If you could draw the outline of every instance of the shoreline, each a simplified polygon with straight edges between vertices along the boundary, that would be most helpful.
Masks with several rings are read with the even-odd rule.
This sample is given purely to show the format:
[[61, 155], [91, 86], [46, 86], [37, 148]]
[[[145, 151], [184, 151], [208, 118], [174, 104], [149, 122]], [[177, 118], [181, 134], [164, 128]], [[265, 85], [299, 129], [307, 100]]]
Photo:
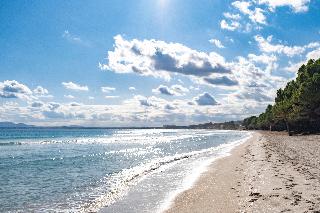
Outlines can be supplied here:
[[[166, 212], [171, 209], [172, 206], [176, 199], [187, 191], [193, 189], [198, 183], [201, 180], [202, 176], [206, 174], [217, 161], [222, 160], [227, 157], [231, 156], [233, 151], [239, 147], [244, 145], [246, 143], [253, 138], [254, 134], [250, 132], [245, 138], [234, 141], [229, 144], [223, 144], [220, 148], [225, 150], [218, 154], [218, 155], [206, 160], [206, 161], [201, 164], [198, 168], [194, 168], [192, 172], [197, 172], [197, 174], [192, 174], [188, 176], [183, 180], [184, 184], [182, 184], [182, 186], [175, 190], [170, 192], [168, 196], [164, 201], [160, 207], [159, 207], [157, 212], [159, 213]], [[215, 147], [218, 148], [220, 147]]]
[[[234, 192], [226, 189], [232, 188], [234, 183], [228, 179], [228, 182], [223, 180], [229, 176], [233, 175], [233, 170], [237, 163], [238, 158], [245, 148], [251, 141], [256, 139], [258, 133], [252, 133], [250, 137], [242, 143], [236, 146], [230, 151], [228, 155], [217, 159], [210, 164], [205, 172], [200, 175], [195, 184], [191, 188], [186, 190], [179, 194], [175, 198], [168, 209], [165, 209], [164, 213], [187, 212], [211, 212], [213, 208], [217, 212], [236, 212], [236, 208], [232, 208], [237, 205], [233, 204], [237, 200], [237, 196], [232, 193]], [[215, 196], [215, 194], [220, 194], [220, 196]], [[231, 201], [232, 205], [229, 205]]]
[[[217, 146], [210, 147], [199, 151], [187, 152], [191, 156], [184, 159], [173, 164], [169, 164], [166, 168], [162, 168], [151, 173], [146, 176], [129, 190], [127, 192], [125, 196], [114, 203], [99, 210], [99, 212], [162, 212], [168, 209], [175, 198], [185, 191], [193, 187], [198, 181], [199, 177], [207, 171], [213, 162], [230, 155], [230, 152], [236, 147], [246, 142], [252, 135], [252, 133], [244, 132], [242, 133], [237, 133], [240, 138], [235, 138], [229, 141], [229, 139]], [[145, 195], [149, 195], [146, 198]]]
[[190, 212], [285, 212], [289, 211], [298, 212], [316, 212], [320, 210], [320, 150], [320, 135], [288, 137], [285, 133], [263, 132], [254, 132], [253, 137], [242, 144], [236, 147], [231, 151], [231, 155], [214, 161], [191, 188], [183, 192], [176, 197], [170, 207], [170, 208], [163, 212], [169, 213]]

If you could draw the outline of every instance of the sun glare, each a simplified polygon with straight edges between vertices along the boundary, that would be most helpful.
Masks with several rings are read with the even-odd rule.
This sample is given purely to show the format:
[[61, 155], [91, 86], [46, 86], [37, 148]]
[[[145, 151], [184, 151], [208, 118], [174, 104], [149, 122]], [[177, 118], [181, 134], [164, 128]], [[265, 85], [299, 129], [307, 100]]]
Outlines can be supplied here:
[[159, 7], [161, 8], [165, 8], [168, 4], [169, 0], [158, 0]]

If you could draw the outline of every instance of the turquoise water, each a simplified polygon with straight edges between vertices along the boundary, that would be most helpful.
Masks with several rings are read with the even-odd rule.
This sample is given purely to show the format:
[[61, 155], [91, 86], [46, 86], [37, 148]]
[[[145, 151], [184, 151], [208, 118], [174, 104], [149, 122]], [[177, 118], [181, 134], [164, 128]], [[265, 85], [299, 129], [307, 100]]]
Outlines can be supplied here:
[[[195, 130], [169, 130], [159, 129], [141, 130], [119, 129], [114, 130], [106, 129], [10, 129], [1, 128], [0, 133], [0, 208], [2, 212], [96, 212], [107, 206], [115, 211], [120, 211], [115, 207], [123, 200], [127, 199], [133, 189], [137, 191], [142, 190], [139, 184], [144, 180], [155, 183], [153, 177], [157, 171], [170, 173], [173, 168], [179, 168], [183, 178], [191, 164], [187, 164], [189, 159], [212, 155], [214, 147], [244, 138], [248, 135], [244, 132], [232, 131]], [[149, 210], [153, 208], [151, 200], [144, 192], [144, 196], [140, 197], [141, 206], [148, 206]], [[171, 190], [182, 181], [174, 180], [171, 189], [164, 187], [162, 191]], [[158, 190], [149, 191], [155, 200], [159, 200]], [[132, 212], [139, 212], [138, 204]], [[161, 185], [161, 181], [156, 183]]]

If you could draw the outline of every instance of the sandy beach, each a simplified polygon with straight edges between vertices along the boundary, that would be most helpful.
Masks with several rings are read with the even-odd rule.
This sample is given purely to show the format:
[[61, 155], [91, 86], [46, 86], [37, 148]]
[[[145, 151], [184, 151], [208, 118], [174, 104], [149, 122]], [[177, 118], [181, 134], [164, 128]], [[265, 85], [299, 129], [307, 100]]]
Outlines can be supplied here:
[[182, 212], [292, 212], [320, 212], [320, 135], [304, 136], [297, 136], [289, 137], [285, 133], [255, 132], [252, 138], [232, 151], [230, 156], [215, 161], [210, 167], [207, 172], [202, 175], [194, 187], [177, 196], [170, 209], [166, 211], [171, 213]]

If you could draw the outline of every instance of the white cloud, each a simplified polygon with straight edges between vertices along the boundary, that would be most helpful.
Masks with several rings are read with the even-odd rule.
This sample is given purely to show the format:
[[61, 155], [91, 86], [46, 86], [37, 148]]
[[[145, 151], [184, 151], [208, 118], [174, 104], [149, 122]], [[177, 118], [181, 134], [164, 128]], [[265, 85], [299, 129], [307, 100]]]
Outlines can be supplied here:
[[177, 109], [177, 107], [173, 105], [169, 104], [166, 104], [164, 107], [165, 110], [167, 110], [171, 111]]
[[136, 39], [130, 41], [126, 40], [119, 35], [115, 37], [114, 51], [108, 51], [108, 63], [104, 65], [100, 64], [100, 69], [107, 70], [119, 73], [135, 73], [146, 76], [150, 76], [162, 78], [169, 80], [173, 74], [179, 74], [201, 78], [205, 76], [209, 76], [216, 73], [229, 73], [230, 71], [227, 66], [223, 57], [216, 53], [212, 52], [208, 54], [203, 52], [198, 52], [178, 43], [167, 43], [163, 41], [151, 40], [146, 40], [140, 41]]
[[119, 96], [105, 96], [106, 99], [115, 99], [121, 97]]
[[284, 70], [291, 72], [297, 73], [298, 70], [303, 64], [307, 64], [308, 62], [308, 60], [312, 59], [316, 60], [320, 58], [320, 50], [319, 46], [317, 42], [315, 42], [304, 46], [307, 47], [312, 48], [319, 47], [317, 48], [312, 50], [306, 53], [305, 58], [305, 60], [300, 61], [293, 63], [291, 62], [290, 61], [288, 66], [284, 67]]
[[317, 49], [316, 49], [307, 53], [306, 58], [309, 59], [315, 59], [316, 60], [320, 58], [320, 48], [319, 48]]
[[31, 98], [32, 92], [26, 85], [22, 84], [15, 80], [5, 80], [4, 82], [0, 82], [0, 97], [3, 98], [18, 98], [25, 99], [27, 100]]
[[200, 95], [199, 96], [194, 98], [194, 100], [198, 105], [203, 106], [213, 105], [217, 105], [218, 103], [210, 94], [206, 92], [207, 93], [204, 93]]
[[[233, 12], [234, 13], [227, 12], [223, 13], [225, 19], [221, 20], [220, 25], [222, 29], [233, 31], [237, 29], [243, 32], [250, 32], [254, 29], [258, 30], [262, 29], [264, 25], [267, 25], [267, 18], [266, 14], [271, 11], [274, 12], [277, 7], [282, 7], [286, 6], [292, 8], [294, 12], [305, 12], [308, 10], [309, 4], [311, 0], [237, 0], [231, 3], [232, 6], [239, 11], [246, 17], [250, 20], [249, 22], [242, 17], [238, 14]], [[269, 8], [269, 10], [264, 10], [265, 6]]]
[[249, 18], [252, 22], [262, 24], [266, 24], [266, 18], [264, 14], [262, 13], [265, 11], [260, 8], [257, 8], [257, 7], [252, 10], [248, 7], [251, 7], [252, 6], [251, 2], [243, 1], [236, 1], [232, 3], [232, 7], [233, 6], [238, 9], [238, 10], [244, 14], [248, 15]]
[[180, 85], [174, 85], [169, 88], [168, 86], [161, 85], [157, 88], [152, 90], [153, 93], [166, 95], [173, 96], [179, 96], [186, 95], [184, 94], [190, 91], [186, 88]]
[[[312, 42], [308, 44], [301, 46], [288, 46], [281, 44], [272, 44], [273, 37], [269, 35], [266, 39], [259, 35], [256, 35], [255, 38], [256, 41], [260, 50], [261, 51], [265, 53], [272, 53], [283, 54], [289, 57], [294, 57], [292, 56], [300, 55], [309, 49], [319, 48], [320, 47], [320, 43], [318, 42]], [[318, 49], [315, 49], [307, 54], [307, 58], [317, 58], [317, 56], [320, 56], [320, 54], [317, 54]]]
[[176, 95], [175, 91], [171, 90], [169, 87], [162, 85], [161, 85], [157, 88], [152, 90], [153, 93], [167, 95], [171, 96]]
[[15, 104], [4, 103], [0, 110], [1, 119], [6, 120], [10, 120], [20, 122], [25, 122], [40, 125], [72, 125], [99, 126], [151, 126], [167, 124], [169, 123], [185, 125], [193, 122], [220, 121], [231, 119], [238, 119], [246, 117], [256, 111], [264, 109], [254, 101], [247, 102], [247, 99], [237, 100], [235, 103], [229, 104], [225, 102], [216, 104], [214, 108], [212, 100], [202, 102], [199, 98], [201, 106], [196, 103], [197, 98], [193, 99], [193, 105], [190, 105], [191, 101], [187, 99], [167, 101], [167, 100], [153, 96], [147, 97], [137, 95], [132, 98], [115, 105], [88, 105], [76, 103], [58, 103], [54, 102], [44, 103], [43, 102], [34, 104], [35, 107], [31, 107], [31, 102], [28, 107], [21, 107]]
[[269, 64], [271, 62], [275, 62], [277, 61], [277, 57], [274, 55], [269, 55], [265, 54], [259, 55], [252, 54], [248, 54], [248, 57], [250, 61], [257, 62], [265, 64]]
[[232, 31], [236, 31], [235, 30], [240, 28], [241, 26], [242, 25], [238, 22], [233, 20], [230, 21], [230, 25], [228, 22], [227, 24], [227, 21], [223, 19], [222, 21], [221, 19], [220, 25], [221, 29]]
[[38, 96], [45, 96], [49, 94], [48, 90], [44, 88], [41, 86], [37, 86], [37, 88], [33, 90], [33, 93]]
[[300, 67], [304, 64], [304, 61], [302, 61], [295, 63], [289, 62], [289, 65], [286, 67], [284, 67], [284, 70], [291, 72], [296, 73]]
[[271, 11], [273, 11], [278, 7], [288, 6], [292, 8], [294, 12], [304, 12], [308, 11], [308, 5], [310, 2], [310, 0], [258, 0], [259, 5], [260, 4], [264, 4], [268, 5]]
[[241, 19], [241, 16], [238, 14], [232, 14], [228, 12], [224, 13], [223, 12], [224, 17], [228, 19], [239, 20]]
[[36, 101], [31, 103], [31, 107], [38, 108], [45, 106], [44, 105], [44, 103], [40, 101]]
[[210, 40], [209, 41], [209, 42], [219, 48], [225, 48], [225, 47], [221, 42], [220, 40], [216, 39], [212, 39]]
[[75, 102], [71, 102], [69, 105], [73, 107], [76, 107], [84, 105], [83, 104]]
[[251, 6], [251, 3], [247, 1], [234, 1], [236, 2], [232, 2], [232, 6], [233, 6], [239, 10], [241, 12], [245, 14], [250, 14], [251, 12], [252, 11], [248, 8]]
[[285, 54], [286, 55], [289, 57], [293, 57], [293, 56], [302, 54], [305, 50], [305, 47], [297, 46], [286, 46], [282, 44], [271, 44], [272, 38], [272, 36], [270, 36], [266, 39], [259, 35], [257, 35], [256, 34], [255, 39], [258, 44], [259, 48], [262, 52], [271, 53]]
[[251, 61], [246, 58], [242, 57], [238, 57], [238, 61], [234, 62], [233, 66], [235, 70], [234, 74], [239, 83], [242, 87], [252, 87], [252, 85], [265, 85], [265, 81], [266, 81], [270, 83], [272, 78], [271, 77], [270, 73], [265, 72], [265, 71], [258, 67]]
[[254, 22], [256, 23], [263, 24], [267, 24], [266, 20], [266, 16], [264, 14], [264, 10], [263, 10], [260, 8], [255, 8], [249, 15], [249, 19]]
[[273, 96], [271, 96], [267, 93], [266, 92], [263, 88], [255, 87], [251, 87], [253, 88], [248, 88], [244, 91], [242, 91], [240, 90], [239, 92], [235, 93], [235, 96], [239, 99], [243, 101], [249, 101], [251, 100], [259, 102], [265, 102], [269, 103], [273, 102]]
[[221, 77], [208, 78], [204, 78], [204, 81], [211, 85], [218, 86], [223, 86], [232, 88], [230, 87], [234, 86], [238, 86], [239, 82], [236, 79], [227, 77], [228, 76], [219, 76]]
[[71, 34], [68, 30], [65, 30], [62, 35], [62, 39], [63, 38], [72, 43], [73, 43], [89, 47], [91, 46], [90, 42], [86, 41], [85, 41], [78, 36], [76, 35]]
[[318, 42], [312, 42], [304, 46], [307, 48], [312, 48], [310, 49], [315, 48], [316, 48], [320, 47], [320, 43]]
[[71, 95], [64, 95], [64, 97], [70, 99], [74, 99], [75, 97]]
[[164, 105], [168, 103], [167, 101], [161, 98], [155, 97], [156, 96], [147, 97], [139, 95], [137, 95], [133, 97], [134, 98], [123, 103], [127, 105], [129, 104], [136, 103], [143, 107], [151, 107], [158, 108], [158, 109], [163, 107]]
[[[193, 99], [174, 100], [174, 96], [167, 100], [154, 96], [150, 97], [138, 96], [128, 100], [119, 100], [122, 104], [110, 105], [88, 105], [73, 103], [45, 103], [33, 100], [28, 103], [28, 107], [8, 106], [0, 107], [1, 119], [14, 118], [14, 112], [16, 117], [23, 119], [31, 117], [36, 120], [50, 121], [50, 124], [61, 122], [83, 122], [87, 124], [99, 122], [100, 125], [109, 124], [113, 125], [130, 123], [139, 125], [160, 124], [177, 121], [188, 123], [198, 121], [202, 122], [208, 119], [214, 119], [220, 116], [224, 120], [232, 117], [236, 119], [253, 112], [258, 109], [262, 111], [266, 104], [273, 102], [275, 91], [286, 81], [282, 78], [275, 77], [270, 73], [277, 66], [278, 54], [288, 54], [289, 50], [297, 50], [305, 52], [309, 49], [313, 50], [306, 53], [306, 57], [313, 57], [320, 56], [319, 43], [315, 42], [302, 46], [286, 46], [281, 43], [277, 44], [273, 41], [272, 37], [264, 38], [260, 36], [265, 44], [259, 47], [262, 53], [249, 54], [245, 57], [239, 57], [230, 62], [225, 62], [223, 58], [215, 53], [206, 53], [190, 49], [180, 44], [176, 44], [150, 40], [141, 41], [137, 40], [128, 41], [124, 40], [121, 44], [115, 45], [115, 49], [111, 54], [119, 54], [120, 59], [115, 58], [102, 67], [114, 67], [114, 72], [118, 72], [115, 67], [120, 66], [127, 72], [138, 72], [138, 74], [160, 77], [166, 76], [173, 77], [175, 83], [180, 76], [176, 76], [176, 73], [191, 77], [194, 86], [199, 90], [205, 88], [198, 83], [204, 83], [213, 85], [226, 86], [231, 90], [223, 90], [223, 95], [219, 89], [213, 93], [218, 95], [219, 104], [214, 97], [208, 93], [201, 94]], [[181, 85], [163, 86], [170, 94], [179, 95], [185, 94], [190, 91]], [[218, 61], [226, 67], [229, 72], [212, 72], [203, 69], [205, 61], [214, 68]], [[71, 82], [66, 83], [64, 87], [83, 88], [88, 86], [81, 86]], [[136, 62], [141, 68], [145, 68], [146, 72], [139, 73], [139, 69], [133, 70]], [[163, 61], [170, 62], [176, 62], [172, 65], [155, 65]], [[198, 67], [201, 69], [190, 72], [190, 68]], [[194, 60], [193, 66], [188, 65], [188, 60]], [[107, 99], [116, 98], [119, 96], [106, 96]], [[135, 87], [129, 87], [129, 91], [135, 91]], [[156, 58], [155, 48], [160, 52]], [[160, 92], [159, 86], [154, 92]], [[28, 96], [37, 93], [31, 91]], [[169, 57], [164, 61], [163, 56]], [[159, 68], [165, 66], [165, 70]], [[190, 85], [191, 90], [195, 88]], [[149, 42], [154, 44], [149, 46]], [[109, 89], [105, 91], [115, 91]], [[188, 105], [192, 101], [193, 105]], [[189, 82], [185, 81], [188, 86]]]
[[104, 93], [108, 93], [112, 92], [116, 90], [116, 88], [112, 87], [101, 87], [101, 91]]
[[275, 55], [271, 54], [272, 55], [262, 54], [263, 55], [248, 54], [248, 59], [252, 62], [264, 64], [267, 66], [266, 69], [267, 72], [270, 72], [277, 69], [278, 68], [278, 64], [276, 63], [278, 60], [278, 59]]
[[171, 88], [172, 89], [178, 93], [183, 94], [190, 92], [189, 91], [189, 89], [181, 85], [179, 85], [175, 84], [177, 85], [172, 85]]
[[62, 84], [66, 89], [78, 91], [89, 91], [89, 90], [88, 86], [82, 86], [78, 84], [71, 82], [62, 82]]
[[128, 89], [131, 91], [136, 91], [136, 88], [134, 87], [129, 87]]

